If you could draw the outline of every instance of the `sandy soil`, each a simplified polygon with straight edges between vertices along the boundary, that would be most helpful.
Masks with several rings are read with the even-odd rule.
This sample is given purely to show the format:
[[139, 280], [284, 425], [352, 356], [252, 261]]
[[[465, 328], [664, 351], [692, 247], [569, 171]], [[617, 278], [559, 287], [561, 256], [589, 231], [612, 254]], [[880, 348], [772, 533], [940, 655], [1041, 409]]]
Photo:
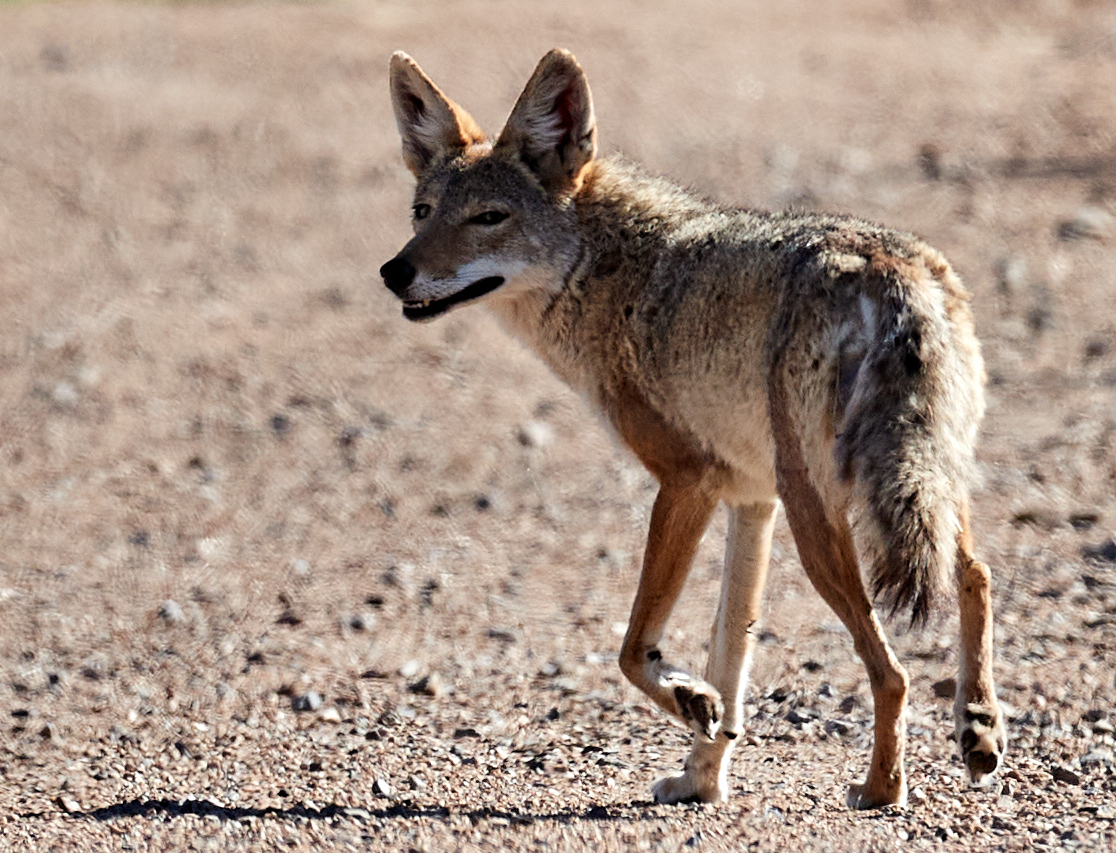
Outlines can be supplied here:
[[[647, 3], [386, 2], [337, 4], [0, 6], [0, 849], [785, 850], [1101, 850], [1115, 843], [1116, 597], [1116, 5], [1110, 2], [911, 2]], [[389, 52], [405, 48], [485, 125], [496, 131], [539, 56], [556, 44], [575, 51], [593, 83], [602, 143], [721, 201], [771, 208], [795, 204], [848, 212], [916, 231], [944, 250], [971, 287], [991, 380], [975, 510], [980, 552], [996, 573], [998, 679], [1014, 737], [1001, 788], [968, 793], [952, 748], [947, 679], [956, 671], [955, 619], [895, 640], [912, 677], [909, 808], [854, 815], [843, 808], [844, 786], [862, 777], [870, 745], [868, 685], [845, 632], [808, 589], [781, 521], [749, 707], [748, 742], [737, 752], [729, 804], [667, 808], [649, 803], [649, 784], [682, 761], [688, 737], [623, 682], [615, 663], [655, 486], [574, 397], [476, 308], [419, 328], [404, 322], [376, 272], [407, 238], [410, 179], [401, 164], [385, 83]], [[720, 574], [722, 518], [716, 520], [668, 639], [676, 659], [699, 668]]]

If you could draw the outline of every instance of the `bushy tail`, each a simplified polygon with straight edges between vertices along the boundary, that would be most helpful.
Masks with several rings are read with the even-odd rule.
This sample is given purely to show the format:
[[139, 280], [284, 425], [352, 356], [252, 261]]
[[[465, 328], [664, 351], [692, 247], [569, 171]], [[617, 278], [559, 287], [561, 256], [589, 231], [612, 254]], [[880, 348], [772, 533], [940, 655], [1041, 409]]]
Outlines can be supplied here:
[[920, 258], [870, 270], [872, 310], [866, 311], [867, 350], [855, 378], [838, 441], [838, 461], [846, 475], [855, 479], [862, 524], [868, 523], [868, 540], [874, 547], [871, 577], [873, 594], [893, 613], [910, 608], [912, 626], [922, 626], [954, 571], [959, 527], [958, 509], [966, 498], [973, 467], [973, 446], [983, 411], [983, 367], [963, 286], [941, 256], [929, 249]]

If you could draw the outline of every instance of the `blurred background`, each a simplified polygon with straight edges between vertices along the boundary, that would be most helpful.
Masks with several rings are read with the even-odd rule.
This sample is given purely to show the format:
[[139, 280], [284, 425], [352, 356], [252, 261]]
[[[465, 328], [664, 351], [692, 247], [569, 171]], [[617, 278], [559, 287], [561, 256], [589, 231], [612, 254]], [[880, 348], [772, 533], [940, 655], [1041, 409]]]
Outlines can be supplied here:
[[[854, 214], [918, 233], [946, 253], [971, 289], [991, 385], [976, 504], [978, 550], [997, 576], [1001, 684], [1015, 716], [1061, 707], [1077, 771], [1116, 699], [1108, 656], [1116, 632], [1116, 506], [1116, 4], [1099, 0], [970, 3], [950, 0], [807, 2], [383, 2], [0, 4], [0, 705], [29, 711], [78, 739], [117, 720], [251, 717], [313, 692], [342, 717], [383, 712], [384, 696], [435, 676], [433, 691], [564, 670], [575, 687], [639, 703], [613, 664], [637, 575], [654, 483], [609, 437], [586, 407], [474, 306], [424, 327], [405, 323], [376, 271], [408, 239], [411, 177], [403, 168], [387, 90], [387, 57], [402, 48], [452, 97], [495, 134], [538, 59], [553, 45], [572, 49], [591, 80], [603, 153], [619, 153], [722, 203], [776, 209], [793, 205]], [[820, 680], [863, 698], [866, 683], [843, 632], [807, 588], [781, 521], [755, 690], [817, 690]], [[671, 639], [680, 659], [699, 669], [723, 557], [718, 516]], [[899, 641], [913, 661], [914, 697], [937, 708], [924, 726], [949, 729], [945, 702], [929, 686], [955, 670], [954, 623], [944, 617], [937, 629]], [[42, 748], [38, 725], [0, 733], [13, 752]]]

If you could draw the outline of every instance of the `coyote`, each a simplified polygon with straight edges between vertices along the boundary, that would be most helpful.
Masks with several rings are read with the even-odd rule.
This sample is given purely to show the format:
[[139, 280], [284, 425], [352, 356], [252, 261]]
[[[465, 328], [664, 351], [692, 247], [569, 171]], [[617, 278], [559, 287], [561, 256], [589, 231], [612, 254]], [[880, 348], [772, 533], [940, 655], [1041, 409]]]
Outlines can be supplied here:
[[[503, 325], [598, 410], [659, 483], [638, 587], [619, 661], [626, 678], [696, 735], [682, 774], [660, 780], [652, 790], [660, 803], [725, 800], [730, 752], [742, 729], [742, 694], [755, 641], [777, 507], [782, 502], [806, 575], [848, 629], [869, 676], [874, 702], [874, 749], [866, 781], [848, 788], [847, 803], [857, 809], [905, 803], [905, 709], [909, 678], [890, 648], [860, 575], [849, 516], [861, 522], [870, 552], [872, 597], [922, 623], [953, 573], [960, 607], [960, 657], [954, 709], [958, 746], [972, 785], [990, 784], [1007, 745], [993, 683], [990, 571], [973, 556], [968, 489], [976, 435], [983, 412], [983, 366], [964, 287], [941, 254], [913, 236], [842, 216], [722, 208], [617, 159], [597, 157], [594, 110], [585, 74], [571, 53], [555, 49], [542, 58], [497, 138], [491, 139], [401, 51], [391, 56], [390, 88], [405, 164], [418, 180], [412, 209], [415, 237], [379, 271], [410, 321], [428, 320], [482, 299]], [[719, 501], [730, 511], [725, 568], [704, 679], [669, 664], [658, 647], [703, 533]]]

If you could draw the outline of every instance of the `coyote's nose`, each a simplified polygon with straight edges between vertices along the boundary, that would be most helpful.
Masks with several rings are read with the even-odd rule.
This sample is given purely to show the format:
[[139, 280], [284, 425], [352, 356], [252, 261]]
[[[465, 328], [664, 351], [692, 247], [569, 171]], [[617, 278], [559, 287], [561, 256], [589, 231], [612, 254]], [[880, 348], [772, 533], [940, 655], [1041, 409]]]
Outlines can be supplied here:
[[401, 297], [404, 292], [411, 284], [416, 274], [415, 268], [402, 256], [396, 256], [380, 268], [380, 273], [387, 287], [397, 296]]

